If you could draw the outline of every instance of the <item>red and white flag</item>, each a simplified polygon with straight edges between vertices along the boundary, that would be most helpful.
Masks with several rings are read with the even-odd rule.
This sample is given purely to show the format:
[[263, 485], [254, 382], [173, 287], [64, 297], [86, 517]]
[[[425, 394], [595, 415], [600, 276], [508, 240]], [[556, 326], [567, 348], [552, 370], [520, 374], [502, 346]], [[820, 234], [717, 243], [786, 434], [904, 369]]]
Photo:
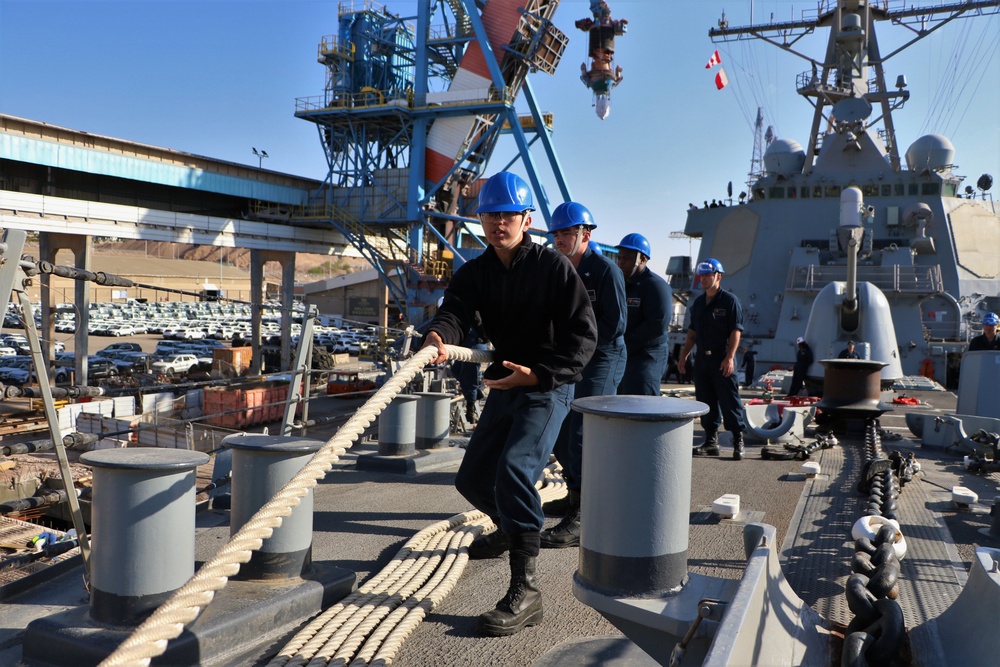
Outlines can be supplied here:
[[718, 90], [722, 90], [727, 84], [728, 86], [729, 81], [724, 69], [721, 67], [715, 77], [715, 83]]
[[709, 69], [717, 65], [721, 64], [721, 57], [717, 49], [710, 58], [708, 62], [704, 68]]

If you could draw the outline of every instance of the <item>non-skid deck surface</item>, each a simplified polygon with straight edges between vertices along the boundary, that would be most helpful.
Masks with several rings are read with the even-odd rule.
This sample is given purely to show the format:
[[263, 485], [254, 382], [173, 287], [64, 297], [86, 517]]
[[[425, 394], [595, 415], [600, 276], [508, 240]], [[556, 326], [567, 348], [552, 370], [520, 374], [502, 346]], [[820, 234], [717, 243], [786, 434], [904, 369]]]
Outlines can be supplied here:
[[[859, 438], [845, 439], [840, 446], [821, 452], [818, 458], [823, 472], [806, 484], [797, 514], [792, 521], [783, 546], [783, 569], [793, 589], [823, 617], [833, 623], [847, 625], [853, 616], [848, 608], [844, 590], [850, 572], [849, 563], [854, 551], [850, 528], [861, 516], [865, 498], [855, 490], [863, 462], [863, 445]], [[946, 499], [940, 487], [918, 479], [904, 486], [897, 502], [898, 519], [907, 544], [906, 555], [901, 564], [899, 601], [908, 629], [919, 625], [943, 612], [959, 594], [967, 576], [939, 511]]]

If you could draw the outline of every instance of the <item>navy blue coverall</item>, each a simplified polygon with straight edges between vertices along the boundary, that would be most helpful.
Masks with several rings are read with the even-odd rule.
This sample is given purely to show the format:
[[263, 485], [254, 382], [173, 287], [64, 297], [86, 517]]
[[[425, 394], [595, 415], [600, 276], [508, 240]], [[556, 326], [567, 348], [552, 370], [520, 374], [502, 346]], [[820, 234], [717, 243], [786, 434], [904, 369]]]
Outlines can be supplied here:
[[749, 387], [753, 384], [755, 377], [755, 359], [757, 352], [752, 349], [748, 349], [744, 354], [742, 363], [742, 367], [744, 370], [744, 386]]
[[746, 429], [739, 394], [738, 376], [735, 372], [726, 378], [719, 368], [725, 356], [730, 335], [735, 330], [743, 331], [743, 315], [741, 303], [732, 293], [721, 288], [711, 302], [707, 302], [706, 294], [702, 293], [694, 299], [690, 308], [690, 320], [689, 329], [695, 332], [697, 349], [694, 367], [695, 400], [705, 403], [710, 410], [701, 417], [701, 424], [706, 433], [716, 433], [721, 423], [724, 423], [726, 430], [732, 433], [741, 433]]
[[796, 360], [793, 367], [793, 376], [789, 393], [790, 396], [797, 396], [802, 388], [809, 368], [812, 364], [814, 360], [813, 352], [806, 342], [801, 342], [797, 346]]
[[991, 342], [984, 333], [972, 338], [967, 351], [983, 351], [1000, 350], [1000, 336], [995, 336]]
[[[624, 374], [626, 358], [624, 335], [626, 327], [625, 282], [621, 270], [609, 259], [588, 249], [580, 260], [577, 272], [585, 287], [595, 314], [597, 325], [597, 345], [594, 355], [583, 371], [582, 379], [575, 384], [575, 398], [615, 394]], [[553, 450], [564, 471], [564, 478], [569, 489], [580, 489], [582, 481], [582, 445], [583, 417], [581, 413], [571, 410], [563, 424]]]
[[529, 367], [538, 378], [538, 385], [490, 391], [475, 431], [471, 437], [455, 481], [456, 488], [473, 506], [489, 515], [506, 534], [540, 532], [544, 519], [539, 495], [534, 485], [541, 475], [573, 397], [573, 388], [596, 347], [597, 331], [593, 310], [585, 289], [571, 262], [558, 252], [534, 243], [526, 233], [508, 269], [490, 245], [480, 256], [465, 263], [455, 272], [429, 330], [437, 333], [445, 344], [459, 344], [479, 312], [484, 336], [494, 345], [494, 362], [483, 372], [486, 379], [501, 379], [512, 372], [501, 365], [504, 360]]
[[665, 280], [647, 268], [626, 281], [627, 325], [625, 335], [627, 358], [624, 375], [618, 389], [619, 395], [660, 395], [660, 383], [665, 374], [668, 358], [667, 336], [672, 306], [672, 292]]

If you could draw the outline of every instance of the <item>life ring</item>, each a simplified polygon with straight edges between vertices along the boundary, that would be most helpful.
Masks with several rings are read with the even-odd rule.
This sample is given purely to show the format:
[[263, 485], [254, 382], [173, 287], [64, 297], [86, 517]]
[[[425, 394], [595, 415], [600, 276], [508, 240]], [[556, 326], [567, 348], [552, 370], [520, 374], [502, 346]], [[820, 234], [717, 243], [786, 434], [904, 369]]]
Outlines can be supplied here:
[[920, 370], [919, 375], [923, 376], [931, 380], [935, 380], [934, 367], [934, 362], [929, 358], [925, 358], [922, 363]]

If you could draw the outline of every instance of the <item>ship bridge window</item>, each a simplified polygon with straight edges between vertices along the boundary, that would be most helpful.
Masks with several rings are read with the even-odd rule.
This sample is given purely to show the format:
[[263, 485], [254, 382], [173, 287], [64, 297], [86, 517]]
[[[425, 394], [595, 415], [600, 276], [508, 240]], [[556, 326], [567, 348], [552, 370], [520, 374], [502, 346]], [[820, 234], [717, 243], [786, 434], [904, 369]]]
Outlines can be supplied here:
[[875, 197], [879, 196], [879, 190], [878, 186], [874, 184], [864, 185], [862, 189], [863, 196], [868, 197]]
[[761, 200], [765, 199], [765, 192], [763, 188], [755, 188], [752, 190], [753, 198], [757, 200]]
[[957, 192], [957, 184], [953, 183], [944, 183], [942, 188], [943, 192], [943, 196], [950, 197], [955, 197]]
[[940, 183], [922, 183], [921, 186], [921, 195], [936, 195], [940, 193]]
[[908, 186], [908, 196], [917, 196], [919, 193], [919, 184], [915, 183], [910, 183]]
[[823, 197], [823, 190], [822, 186], [817, 185], [813, 186], [812, 193], [812, 197], [819, 198]]
[[883, 184], [881, 187], [881, 195], [885, 197], [891, 196], [892, 192], [892, 184]]
[[904, 196], [904, 185], [901, 183], [896, 183], [893, 187], [895, 196]]
[[824, 194], [825, 197], [839, 197], [841, 189], [839, 185], [829, 185], [825, 187]]
[[779, 199], [784, 198], [785, 188], [778, 186], [774, 186], [769, 189], [768, 197], [772, 199]]
[[797, 188], [793, 186], [787, 189], [787, 198], [792, 199], [796, 198], [797, 194]]
[[808, 186], [802, 186], [800, 189], [800, 197], [804, 199], [810, 197], [810, 187]]

